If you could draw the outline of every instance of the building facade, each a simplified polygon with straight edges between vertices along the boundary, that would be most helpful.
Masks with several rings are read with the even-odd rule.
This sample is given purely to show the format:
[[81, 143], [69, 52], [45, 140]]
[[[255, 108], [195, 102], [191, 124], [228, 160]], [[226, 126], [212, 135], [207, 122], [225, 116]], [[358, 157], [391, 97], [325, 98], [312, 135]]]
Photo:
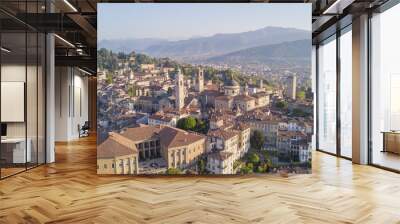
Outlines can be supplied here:
[[201, 93], [202, 91], [203, 93], [204, 87], [204, 70], [201, 68], [198, 69], [198, 70], [195, 88], [197, 92]]
[[175, 97], [175, 106], [178, 110], [183, 108], [184, 106], [185, 95], [184, 94], [184, 89], [183, 74], [182, 74], [180, 69], [178, 69], [176, 76], [176, 80]]
[[115, 133], [110, 133], [109, 138], [97, 147], [97, 174], [138, 174], [139, 170], [138, 165], [138, 151], [134, 143], [120, 135]]

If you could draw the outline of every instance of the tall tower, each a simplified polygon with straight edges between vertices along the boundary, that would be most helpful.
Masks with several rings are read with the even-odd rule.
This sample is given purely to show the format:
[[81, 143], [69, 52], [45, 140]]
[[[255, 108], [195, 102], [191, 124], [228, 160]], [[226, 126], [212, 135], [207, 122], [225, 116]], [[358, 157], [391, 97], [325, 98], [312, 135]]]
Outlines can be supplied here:
[[202, 92], [204, 89], [204, 72], [202, 68], [199, 68], [197, 76], [196, 84], [195, 88], [197, 92]]
[[183, 76], [180, 69], [178, 67], [177, 73], [175, 79], [176, 79], [175, 96], [175, 103], [176, 109], [182, 109], [184, 105], [184, 97], [185, 99], [184, 92], [184, 87]]
[[249, 95], [249, 90], [248, 85], [249, 84], [245, 83], [243, 95], [247, 95], [245, 96]]
[[259, 84], [259, 88], [262, 89], [263, 89], [263, 79], [260, 79]]
[[287, 78], [286, 91], [287, 97], [295, 100], [296, 98], [297, 79], [296, 75], [292, 75]]

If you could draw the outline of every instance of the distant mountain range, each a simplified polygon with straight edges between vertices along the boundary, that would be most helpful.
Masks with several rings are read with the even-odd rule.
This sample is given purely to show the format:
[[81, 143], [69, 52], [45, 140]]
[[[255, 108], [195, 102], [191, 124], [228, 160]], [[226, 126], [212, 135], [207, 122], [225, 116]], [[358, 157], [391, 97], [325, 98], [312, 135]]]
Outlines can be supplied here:
[[150, 38], [144, 38], [142, 39], [121, 39], [103, 40], [99, 41], [98, 45], [98, 49], [103, 48], [105, 48], [113, 51], [118, 53], [119, 52], [130, 53], [134, 51], [140, 52], [153, 45], [155, 45], [168, 42], [167, 40]]
[[266, 27], [257, 30], [239, 33], [221, 34], [217, 34], [207, 37], [200, 37], [176, 41], [171, 41], [160, 39], [137, 39], [115, 40], [104, 40], [99, 42], [99, 48], [106, 48], [117, 52], [121, 51], [127, 53], [134, 51], [147, 54], [156, 57], [167, 57], [186, 62], [212, 62], [239, 61], [243, 62], [248, 61], [263, 62], [267, 61], [280, 60], [290, 57], [292, 59], [306, 57], [310, 57], [309, 50], [311, 47], [311, 32], [303, 30], [291, 28], [273, 27]]
[[282, 65], [286, 63], [287, 65], [296, 63], [297, 64], [305, 64], [310, 62], [311, 52], [311, 40], [296, 40], [298, 41], [285, 42], [277, 44], [260, 46], [255, 47], [237, 51], [223, 55], [212, 57], [207, 59], [206, 62], [219, 63], [233, 64], [234, 63], [238, 64], [243, 63], [278, 63]]

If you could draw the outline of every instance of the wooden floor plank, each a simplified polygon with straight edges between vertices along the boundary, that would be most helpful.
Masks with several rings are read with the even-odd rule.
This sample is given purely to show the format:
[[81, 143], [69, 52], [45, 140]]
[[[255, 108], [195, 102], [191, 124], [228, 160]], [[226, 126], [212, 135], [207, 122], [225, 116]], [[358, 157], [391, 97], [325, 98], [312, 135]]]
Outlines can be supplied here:
[[318, 152], [313, 152], [313, 173], [309, 175], [299, 175], [286, 177], [276, 176], [206, 178], [208, 177], [191, 177], [187, 178], [173, 177], [150, 178], [126, 176], [97, 176], [96, 171], [96, 142], [93, 136], [76, 142], [57, 144], [56, 155], [56, 163], [42, 166], [0, 181], [0, 223], [210, 223], [400, 223], [400, 175], [368, 166], [355, 165], [348, 161]]

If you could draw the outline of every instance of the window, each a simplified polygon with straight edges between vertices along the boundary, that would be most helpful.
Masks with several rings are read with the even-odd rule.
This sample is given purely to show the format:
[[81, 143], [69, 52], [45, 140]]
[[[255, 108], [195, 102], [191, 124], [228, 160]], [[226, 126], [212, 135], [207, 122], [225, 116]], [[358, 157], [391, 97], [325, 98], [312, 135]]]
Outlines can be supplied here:
[[[45, 163], [45, 96], [45, 62], [46, 54], [45, 49], [46, 39], [44, 34], [32, 28], [17, 22], [14, 18], [3, 12], [0, 12], [1, 21], [8, 21], [14, 26], [11, 30], [8, 25], [0, 27], [0, 43], [1, 47], [0, 68], [0, 88], [2, 95], [1, 99], [0, 110], [4, 117], [1, 118], [2, 125], [6, 125], [7, 132], [6, 137], [17, 141], [17, 144], [0, 144], [0, 179], [39, 165]], [[43, 0], [39, 0], [34, 2], [18, 1], [18, 7], [11, 7], [15, 3], [6, 3], [6, 1], [1, 1], [0, 5], [4, 6], [8, 5], [20, 16], [24, 17], [26, 13], [39, 13], [43, 12], [40, 6], [43, 5]], [[14, 96], [14, 100], [8, 101], [4, 98], [8, 94]], [[10, 110], [10, 106], [15, 106], [16, 111]], [[8, 150], [12, 150], [13, 154], [9, 155]]]
[[336, 108], [336, 60], [336, 34], [319, 45], [318, 52], [318, 103], [317, 107], [318, 115], [318, 149], [332, 153], [336, 153]]
[[[400, 65], [399, 61], [400, 43], [400, 34], [397, 29], [400, 18], [400, 3], [387, 10], [379, 14], [374, 14], [371, 20], [371, 39], [372, 43], [371, 56], [371, 79], [370, 116], [371, 123], [370, 128], [372, 146], [371, 163], [400, 171], [400, 155], [392, 153], [390, 148], [384, 146], [384, 137], [383, 132], [400, 131]], [[400, 148], [399, 141], [393, 141], [395, 150]]]

